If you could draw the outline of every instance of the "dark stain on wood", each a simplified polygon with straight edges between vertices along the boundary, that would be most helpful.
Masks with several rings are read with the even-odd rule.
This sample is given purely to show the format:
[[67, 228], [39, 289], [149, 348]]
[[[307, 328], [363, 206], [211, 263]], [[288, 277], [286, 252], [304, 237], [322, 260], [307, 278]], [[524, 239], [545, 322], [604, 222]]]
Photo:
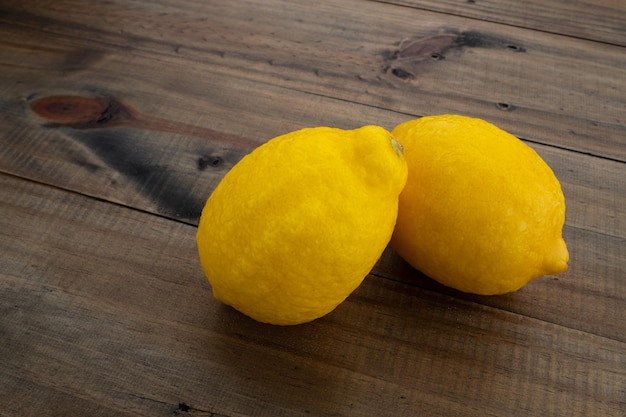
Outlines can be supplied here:
[[[192, 191], [195, 178], [188, 174], [192, 169], [182, 172], [173, 165], [171, 159], [158, 148], [155, 148], [150, 138], [128, 129], [101, 129], [69, 132], [68, 136], [90, 149], [95, 154], [108, 166], [128, 179], [135, 185], [139, 193], [149, 198], [158, 208], [159, 213], [168, 217], [193, 223], [198, 219], [205, 201], [204, 196], [194, 195]], [[216, 149], [205, 149], [203, 153], [217, 153], [221, 151]], [[191, 158], [190, 165], [195, 162]], [[235, 162], [239, 157], [234, 156]]]
[[183, 402], [179, 402], [178, 406], [176, 410], [174, 410], [173, 415], [178, 416], [182, 416], [186, 415], [202, 417], [202, 416], [213, 417], [229, 417], [222, 414], [216, 414], [211, 411], [199, 409], [189, 405]]
[[393, 68], [391, 71], [393, 75], [401, 79], [405, 80], [414, 78], [413, 74], [401, 68]]
[[455, 44], [457, 37], [456, 35], [439, 35], [433, 37], [418, 39], [409, 39], [402, 42], [395, 56], [395, 59], [402, 60], [421, 61], [431, 59], [434, 53], [443, 57], [445, 51]]
[[187, 174], [192, 170], [182, 172], [168, 165], [169, 158], [154, 144], [149, 135], [142, 135], [136, 130], [146, 130], [187, 135], [204, 139], [197, 148], [197, 156], [189, 161], [194, 171], [217, 170], [227, 170], [258, 144], [246, 138], [222, 133], [214, 130], [171, 121], [146, 115], [130, 105], [115, 97], [49, 96], [31, 102], [31, 110], [45, 121], [44, 127], [72, 129], [66, 135], [86, 146], [111, 168], [128, 178], [135, 184], [140, 192], [155, 202], [162, 214], [178, 219], [193, 222], [198, 219], [204, 204], [204, 196], [199, 198], [191, 193], [194, 177]]
[[429, 61], [443, 61], [449, 53], [460, 52], [469, 48], [499, 48], [514, 52], [526, 52], [525, 48], [510, 40], [476, 31], [455, 32], [447, 30], [443, 33], [427, 37], [409, 38], [400, 42], [398, 48], [385, 52], [384, 57], [386, 64], [385, 71], [390, 71], [392, 75], [404, 80], [409, 80], [415, 78], [415, 65]]
[[198, 170], [203, 171], [209, 167], [217, 167], [221, 165], [224, 161], [222, 157], [218, 155], [204, 155], [199, 157], [197, 162]]
[[31, 110], [46, 122], [45, 127], [66, 127], [74, 129], [95, 129], [117, 127], [126, 127], [200, 137], [213, 142], [218, 142], [226, 146], [238, 148], [249, 151], [255, 148], [259, 143], [250, 139], [217, 131], [212, 129], [201, 127], [148, 115], [142, 112], [118, 98], [109, 96], [93, 97], [61, 95], [40, 98], [31, 103]]

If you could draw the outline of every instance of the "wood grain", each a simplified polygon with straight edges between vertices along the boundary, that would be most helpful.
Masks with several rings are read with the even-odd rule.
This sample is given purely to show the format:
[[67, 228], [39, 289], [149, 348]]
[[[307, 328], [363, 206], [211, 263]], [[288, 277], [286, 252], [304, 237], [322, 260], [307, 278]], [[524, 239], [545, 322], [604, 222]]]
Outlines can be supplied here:
[[[212, 68], [199, 64], [187, 68], [187, 78], [177, 78], [178, 68], [163, 67], [146, 79], [141, 78], [145, 68], [157, 67], [163, 58], [136, 56], [130, 65], [124, 54], [107, 52], [86, 71], [67, 72], [58, 66], [72, 51], [58, 45], [48, 53], [38, 55], [39, 64], [47, 70], [23, 68], [19, 73], [7, 73], [6, 83], [14, 82], [8, 93], [0, 100], [1, 116], [9, 129], [0, 157], [7, 172], [104, 198], [164, 215], [195, 222], [201, 205], [221, 176], [246, 153], [273, 136], [303, 127], [323, 124], [345, 128], [359, 127], [366, 121], [391, 128], [410, 116], [392, 111], [249, 81], [245, 79], [212, 72]], [[529, 142], [553, 168], [563, 183], [568, 201], [568, 224], [592, 228], [603, 233], [621, 233], [624, 229], [624, 199], [623, 164], [535, 143]], [[124, 97], [125, 106], [142, 115], [141, 122], [112, 120], [88, 128], [67, 123], [52, 123], [51, 116], [39, 116], [34, 106], [60, 94], [83, 103], [112, 100], [111, 97]], [[124, 80], [126, 76], [135, 80], [132, 90], [126, 90], [124, 83], [117, 85], [110, 79]], [[19, 48], [19, 58], [23, 57], [28, 48]], [[92, 77], [94, 73], [107, 75], [101, 79]], [[148, 203], [142, 194], [157, 202]], [[106, 110], [105, 104], [96, 113]]]
[[381, 0], [389, 3], [406, 5], [413, 7], [495, 22], [513, 26], [533, 29], [541, 31], [619, 45], [626, 46], [626, 4], [620, 0], [594, 0], [573, 2], [566, 0], [551, 0], [548, 5], [545, 1], [535, 0], [521, 2], [513, 0], [468, 0], [464, 1], [444, 0], [435, 2], [426, 0], [395, 0], [391, 1]]
[[[626, 122], [625, 4], [619, 0], [541, 1], [480, 0], [465, 2], [330, 0], [326, 2], [244, 0], [236, 2], [115, 0], [103, 3], [72, 0], [52, 2], [7, 0], [0, 4], [0, 354], [0, 414], [8, 416], [399, 416], [622, 416], [626, 403]], [[411, 268], [389, 248], [358, 290], [328, 316], [303, 326], [279, 327], [259, 324], [215, 301], [197, 260], [194, 236], [202, 204], [224, 174], [247, 153], [270, 138], [302, 127], [324, 125], [351, 129], [369, 123], [390, 128], [412, 117], [438, 113], [461, 113], [485, 118], [521, 137], [549, 163], [562, 183], [567, 205], [564, 235], [571, 253], [570, 269], [560, 276], [540, 278], [514, 294], [498, 297], [471, 296], [443, 287]]]
[[[165, 2], [150, 3], [135, 2], [130, 5], [85, 5], [79, 0], [64, 0], [54, 7], [30, 8], [9, 2], [3, 14], [6, 23], [16, 20], [32, 29], [44, 28], [45, 33], [63, 43], [85, 39], [92, 45], [157, 54], [162, 58], [204, 63], [221, 73], [395, 111], [412, 116], [450, 112], [482, 117], [526, 139], [619, 160], [626, 161], [623, 144], [626, 97], [622, 80], [626, 78], [626, 61], [622, 47], [507, 26], [428, 11], [353, 0], [329, 2], [311, 8], [310, 3], [248, 1], [233, 7], [189, 0], [172, 6]], [[68, 58], [72, 65], [87, 66], [98, 58], [81, 57], [80, 49]], [[490, 73], [489, 82], [478, 74]], [[276, 19], [276, 10], [280, 10], [280, 19]], [[407, 50], [421, 52], [403, 54]]]
[[[11, 75], [16, 84], [0, 102], [1, 107], [10, 111], [4, 122], [10, 129], [0, 154], [0, 162], [5, 172], [192, 224], [196, 224], [205, 200], [222, 176], [247, 152], [270, 137], [302, 127], [323, 124], [347, 128], [356, 127], [369, 120], [390, 128], [407, 118], [405, 114], [251, 81], [236, 74], [226, 75], [203, 63], [196, 63], [186, 68], [186, 77], [178, 78], [179, 67], [160, 66], [164, 58], [159, 55], [136, 55], [130, 64], [125, 54], [111, 50], [104, 52], [84, 70], [66, 71], [62, 64], [74, 50], [60, 41], [37, 56], [38, 67]], [[626, 315], [623, 285], [626, 230], [626, 186], [623, 163], [530, 142], [561, 179], [567, 203], [566, 239], [573, 253], [571, 269], [558, 280], [544, 279], [512, 297], [476, 299], [460, 294], [456, 296], [623, 341], [626, 325], [620, 318]], [[403, 266], [397, 255], [384, 259], [377, 271], [379, 275], [433, 289], [433, 283]], [[159, 67], [159, 71], [144, 78], [145, 69]], [[29, 48], [15, 47], [21, 59]], [[550, 298], [558, 295], [566, 304], [555, 304]], [[127, 78], [135, 80], [131, 90], [125, 90]], [[117, 103], [118, 113], [111, 113], [111, 103]], [[598, 271], [593, 279], [589, 280], [589, 271]], [[420, 52], [413, 46], [411, 55]], [[587, 319], [580, 321], [581, 310]]]
[[3, 336], [0, 353], [4, 359], [0, 379], [4, 416], [32, 415], [44, 407], [57, 415], [184, 415], [186, 408], [209, 415], [353, 415], [410, 416], [417, 411], [426, 415], [509, 416], [620, 415], [624, 402], [622, 383], [626, 377], [626, 344], [616, 341], [384, 279], [372, 276], [336, 311], [314, 323], [290, 328], [261, 325], [214, 301], [197, 262], [194, 241], [195, 228], [77, 194], [1, 174], [0, 199], [4, 201], [1, 222], [3, 258], [0, 331]]

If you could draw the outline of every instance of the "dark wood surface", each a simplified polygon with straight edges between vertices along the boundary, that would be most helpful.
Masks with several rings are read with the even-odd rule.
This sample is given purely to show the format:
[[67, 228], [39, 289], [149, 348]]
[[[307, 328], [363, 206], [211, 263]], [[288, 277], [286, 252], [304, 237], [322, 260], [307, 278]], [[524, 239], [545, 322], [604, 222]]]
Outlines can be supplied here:
[[[21, 1], [0, 2], [0, 415], [5, 416], [570, 416], [624, 416], [626, 409], [626, 6], [622, 0], [552, 1], [473, 0], [469, 1], [259, 1]], [[260, 324], [215, 301], [197, 260], [195, 230], [201, 208], [218, 181], [241, 157], [272, 137], [303, 127], [324, 125], [348, 128], [374, 123], [388, 128], [413, 117], [452, 112], [484, 118], [520, 137], [541, 154], [561, 180], [568, 207], [564, 235], [572, 257], [567, 273], [538, 279], [516, 293], [494, 297], [473, 296], [443, 287], [409, 267], [389, 248], [360, 287], [332, 313], [309, 324], [287, 327]]]

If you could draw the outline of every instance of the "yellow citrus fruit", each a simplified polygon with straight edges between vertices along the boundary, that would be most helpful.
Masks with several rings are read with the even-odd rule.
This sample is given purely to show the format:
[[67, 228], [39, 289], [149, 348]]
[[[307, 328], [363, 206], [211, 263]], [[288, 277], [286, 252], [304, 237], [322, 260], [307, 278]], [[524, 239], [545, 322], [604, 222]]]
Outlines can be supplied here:
[[202, 213], [197, 232], [197, 243], [201, 263], [216, 298], [258, 321], [282, 325], [297, 324], [313, 320], [333, 310], [359, 285], [374, 265], [389, 242], [397, 216], [398, 197], [406, 181], [407, 167], [402, 155], [402, 147], [385, 129], [375, 126], [366, 126], [355, 130], [346, 130], [324, 127], [303, 129], [274, 138], [245, 157], [228, 172], [208, 199]]
[[565, 213], [564, 197], [559, 182], [550, 168], [535, 151], [519, 139], [484, 120], [456, 115], [437, 115], [408, 121], [397, 126], [391, 133], [404, 147], [404, 154], [409, 170], [406, 186], [400, 196], [398, 219], [390, 245], [410, 264], [441, 283], [465, 292], [485, 295], [502, 294], [518, 290], [531, 280], [540, 276], [559, 273], [567, 269], [569, 255], [562, 235]]

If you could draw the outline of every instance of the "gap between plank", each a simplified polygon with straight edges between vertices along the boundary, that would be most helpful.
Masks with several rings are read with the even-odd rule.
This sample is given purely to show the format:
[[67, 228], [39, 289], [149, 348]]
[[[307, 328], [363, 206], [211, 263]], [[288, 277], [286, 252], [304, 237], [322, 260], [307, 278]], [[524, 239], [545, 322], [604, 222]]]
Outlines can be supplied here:
[[[423, 287], [411, 285], [410, 283], [392, 276], [379, 273], [371, 270], [368, 275], [392, 282], [424, 292], [448, 298], [467, 305], [479, 306], [483, 309], [503, 312], [509, 314], [534, 320], [538, 322], [547, 323], [565, 329], [580, 332], [595, 337], [597, 337], [626, 345], [623, 341], [585, 330], [579, 329], [565, 325], [516, 312], [504, 309], [499, 307], [486, 304], [461, 298], [442, 292], [433, 291]], [[176, 219], [157, 213], [123, 204], [87, 194], [82, 193], [69, 189], [49, 184], [28, 178], [23, 177], [4, 171], [0, 171], [0, 175], [5, 175], [9, 177], [57, 190], [79, 196], [91, 199], [91, 200], [131, 210], [140, 213], [192, 227], [197, 228], [196, 224]], [[601, 235], [605, 234], [578, 228], [588, 233], [595, 233]], [[576, 228], [574, 225], [570, 227]]]
[[[315, 92], [260, 80], [229, 74], [230, 77], [241, 79], [276, 88], [328, 99], [357, 105], [411, 117], [422, 117], [417, 115], [348, 99]], [[561, 34], [542, 30], [529, 28], [465, 16], [447, 12], [435, 11], [426, 8], [422, 8], [381, 0], [366, 0], [373, 3], [387, 4], [392, 6], [416, 10], [422, 10], [443, 15], [447, 15], [506, 26], [519, 28], [525, 30], [538, 32], [566, 38], [578, 39], [591, 42], [595, 42], [624, 48], [617, 44]], [[599, 155], [594, 153], [551, 144], [518, 136], [515, 137], [527, 142], [561, 150], [573, 152], [577, 154], [595, 157], [605, 160], [621, 163], [626, 163], [626, 159]], [[171, 57], [171, 55], [161, 50], [125, 45], [113, 42], [107, 42], [91, 38], [90, 40], [118, 50], [131, 50], [144, 53], [149, 58], [155, 56]], [[63, 38], [85, 41], [79, 36], [47, 29], [48, 24], [42, 25], [43, 29], [37, 29], [21, 21], [5, 20], [0, 17], [0, 23], [19, 26], [27, 30], [42, 33], [49, 33]], [[160, 45], [164, 45], [175, 49], [179, 44], [162, 40], [157, 42], [150, 38], [125, 34], [126, 39], [135, 39], [149, 42], [155, 42]], [[216, 54], [220, 51], [185, 45], [185, 49], [200, 53], [212, 52]], [[43, 20], [47, 23], [68, 23], [59, 20], [37, 16], [39, 20]], [[94, 34], [102, 33], [107, 34], [113, 33], [101, 29], [88, 28]], [[182, 60], [201, 63], [203, 62], [191, 56], [185, 56]], [[33, 13], [20, 13], [31, 17]], [[86, 29], [75, 25], [71, 25], [79, 29]]]
[[[408, 116], [408, 117], [419, 118], [424, 116], [395, 110], [388, 109], [383, 107], [346, 99], [344, 98], [330, 96], [323, 94], [295, 88], [263, 83], [263, 84], [278, 88], [282, 88], [288, 90], [332, 100], [335, 100], [365, 107], [377, 109], [387, 112]], [[564, 151], [586, 156], [597, 158], [608, 161], [620, 163], [626, 163], [626, 159], [622, 159], [599, 155], [586, 151], [574, 149], [530, 139], [520, 136], [515, 136], [519, 139], [526, 142]]]
[[52, 184], [26, 177], [24, 177], [8, 172], [4, 170], [0, 170], [0, 175], [5, 175], [8, 177], [26, 181], [30, 183], [39, 185], [53, 189], [88, 198], [99, 202], [111, 204], [115, 206], [129, 209], [141, 213], [154, 216], [166, 220], [192, 227], [197, 228], [197, 224], [190, 222], [181, 220], [162, 214], [148, 210], [135, 207], [106, 199], [106, 198], [96, 196], [84, 193], [71, 189]]

